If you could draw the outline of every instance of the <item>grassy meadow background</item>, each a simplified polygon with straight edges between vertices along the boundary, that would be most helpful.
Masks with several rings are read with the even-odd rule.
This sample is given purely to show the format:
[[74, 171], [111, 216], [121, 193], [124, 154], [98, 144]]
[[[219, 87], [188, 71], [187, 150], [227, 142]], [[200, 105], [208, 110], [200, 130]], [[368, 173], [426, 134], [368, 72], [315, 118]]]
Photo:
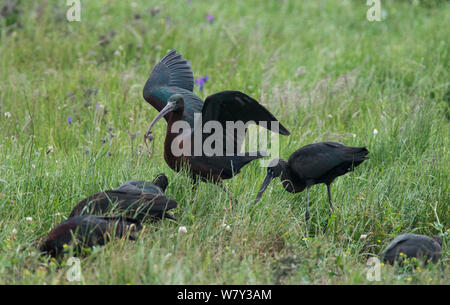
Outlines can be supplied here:
[[[81, 22], [67, 22], [65, 1], [34, 1], [0, 0], [0, 284], [66, 284], [67, 258], [59, 262], [41, 257], [31, 245], [34, 240], [47, 234], [52, 227], [64, 220], [78, 201], [101, 190], [114, 188], [129, 179], [151, 180], [161, 171], [169, 176], [168, 196], [177, 200], [180, 206], [173, 211], [180, 223], [168, 221], [150, 224], [137, 242], [119, 240], [95, 249], [80, 261], [84, 284], [450, 284], [448, 273], [449, 252], [446, 238], [449, 234], [449, 153], [450, 109], [449, 69], [450, 5], [448, 1], [382, 1], [383, 22], [368, 22], [366, 1], [255, 1], [81, 1]], [[371, 157], [353, 172], [337, 179], [331, 188], [336, 209], [326, 235], [320, 234], [328, 212], [327, 188], [322, 184], [311, 189], [311, 221], [308, 233], [304, 221], [307, 192], [294, 195], [284, 191], [278, 178], [271, 184], [259, 205], [253, 208], [252, 202], [266, 172], [256, 161], [245, 167], [239, 175], [224, 184], [239, 202], [231, 202], [219, 187], [203, 183], [195, 191], [186, 173], [174, 173], [163, 161], [163, 145], [166, 123], [157, 124], [152, 145], [154, 155], [150, 159], [143, 143], [143, 136], [156, 111], [142, 97], [143, 86], [153, 66], [173, 47], [190, 61], [196, 79], [207, 74], [211, 77], [201, 92], [197, 85], [194, 92], [203, 98], [218, 91], [230, 89], [243, 91], [259, 100], [291, 131], [291, 137], [280, 137], [280, 156], [286, 158], [302, 145], [325, 140], [339, 141], [347, 145], [368, 147]], [[381, 282], [370, 282], [366, 280], [367, 259], [378, 255], [396, 235], [407, 232], [444, 236], [442, 263], [418, 268], [381, 266]], [[179, 226], [186, 226], [187, 234], [178, 234]], [[207, 21], [206, 14], [214, 16], [214, 22]]]

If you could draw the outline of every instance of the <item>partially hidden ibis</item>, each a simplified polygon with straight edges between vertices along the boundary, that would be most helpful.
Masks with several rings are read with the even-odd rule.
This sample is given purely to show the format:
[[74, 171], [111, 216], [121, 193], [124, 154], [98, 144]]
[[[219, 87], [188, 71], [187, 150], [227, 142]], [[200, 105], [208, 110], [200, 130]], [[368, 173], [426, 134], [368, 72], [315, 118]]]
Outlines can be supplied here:
[[388, 263], [392, 265], [396, 262], [402, 263], [405, 258], [414, 258], [422, 260], [426, 263], [431, 260], [435, 264], [441, 256], [442, 239], [438, 236], [433, 236], [433, 238], [428, 236], [416, 234], [401, 234], [396, 237], [387, 247], [382, 253], [383, 262]]
[[158, 194], [163, 195], [168, 185], [168, 177], [163, 173], [157, 175], [155, 179], [151, 182], [139, 180], [130, 180], [125, 182], [115, 189], [117, 191], [143, 193]]
[[[306, 221], [310, 219], [309, 208], [309, 190], [311, 186], [322, 183], [327, 185], [330, 213], [333, 211], [332, 197], [330, 188], [333, 181], [338, 177], [351, 171], [367, 159], [368, 150], [364, 147], [349, 147], [337, 142], [321, 142], [304, 146], [296, 151], [289, 157], [288, 161], [279, 158], [271, 160], [267, 169], [267, 174], [257, 194], [254, 204], [258, 203], [267, 187], [274, 178], [279, 177], [285, 190], [292, 193], [302, 192], [306, 188], [307, 192]], [[327, 228], [330, 215], [323, 230], [324, 233]]]
[[42, 254], [49, 255], [53, 257], [59, 257], [64, 251], [64, 247], [74, 245], [77, 253], [83, 248], [89, 248], [96, 245], [104, 245], [114, 237], [121, 238], [126, 236], [131, 240], [135, 240], [134, 234], [142, 229], [141, 223], [137, 220], [128, 218], [116, 217], [105, 217], [89, 215], [71, 217], [61, 223], [52, 229], [48, 235], [40, 242], [39, 247]]
[[164, 175], [158, 175], [152, 183], [144, 181], [132, 180], [126, 182], [114, 190], [106, 190], [92, 195], [79, 202], [73, 209], [69, 217], [84, 215], [115, 216], [120, 216], [133, 218], [140, 221], [157, 220], [165, 218], [176, 220], [174, 216], [168, 213], [168, 211], [177, 207], [177, 202], [167, 197], [163, 192], [167, 186], [167, 177]]
[[[185, 166], [195, 181], [199, 180], [209, 182], [219, 183], [224, 179], [229, 179], [240, 172], [241, 168], [250, 162], [265, 156], [265, 152], [261, 151], [240, 153], [248, 127], [237, 130], [227, 131], [227, 122], [259, 125], [282, 135], [290, 135], [289, 131], [264, 107], [251, 97], [239, 91], [222, 91], [209, 96], [204, 101], [193, 93], [194, 85], [193, 73], [189, 64], [176, 50], [172, 50], [154, 67], [143, 89], [143, 98], [160, 112], [156, 115], [144, 137], [146, 142], [153, 139], [152, 128], [163, 116], [168, 123], [164, 146], [164, 158], [166, 162], [173, 170], [179, 171]], [[205, 146], [214, 129], [205, 128], [212, 123], [218, 124], [223, 131], [218, 138], [222, 142], [211, 145], [211, 150], [205, 150]]]

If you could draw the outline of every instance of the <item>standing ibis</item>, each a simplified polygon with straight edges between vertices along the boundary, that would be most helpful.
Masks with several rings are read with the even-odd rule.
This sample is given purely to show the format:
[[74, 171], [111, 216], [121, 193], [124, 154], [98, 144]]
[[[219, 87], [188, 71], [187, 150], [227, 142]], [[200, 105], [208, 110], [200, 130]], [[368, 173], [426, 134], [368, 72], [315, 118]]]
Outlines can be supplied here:
[[159, 174], [153, 181], [152, 183], [145, 181], [137, 180], [133, 180], [127, 181], [114, 190], [118, 191], [131, 192], [141, 193], [141, 192], [153, 194], [158, 194], [163, 195], [168, 185], [168, 180], [165, 174]]
[[[273, 159], [269, 164], [267, 171], [267, 175], [262, 184], [255, 200], [254, 204], [258, 203], [267, 187], [274, 178], [281, 176], [282, 185], [286, 191], [293, 193], [302, 192], [306, 187], [307, 193], [306, 221], [309, 221], [309, 191], [310, 187], [316, 184], [324, 183], [327, 185], [330, 213], [333, 209], [330, 186], [333, 181], [339, 176], [343, 175], [352, 170], [368, 158], [365, 156], [370, 152], [364, 147], [351, 147], [335, 142], [321, 142], [302, 147], [296, 151], [290, 156], [288, 161], [281, 159]], [[324, 233], [328, 225], [329, 217], [323, 231]]]
[[[145, 141], [153, 139], [152, 128], [158, 120], [164, 117], [168, 123], [164, 147], [164, 157], [167, 164], [175, 171], [179, 171], [186, 165], [193, 179], [218, 183], [225, 179], [229, 179], [240, 172], [241, 168], [253, 160], [264, 157], [265, 153], [260, 151], [240, 153], [243, 144], [248, 124], [256, 124], [283, 135], [290, 135], [289, 131], [265, 108], [250, 96], [238, 91], [222, 91], [207, 97], [205, 102], [193, 93], [194, 83], [193, 73], [190, 67], [180, 54], [173, 49], [154, 67], [143, 89], [143, 98], [160, 112], [152, 121], [148, 130], [145, 135]], [[213, 130], [217, 131], [216, 127], [223, 130], [217, 141], [211, 146], [211, 150], [205, 149]], [[246, 127], [230, 130], [228, 123], [243, 123]], [[207, 125], [211, 123], [216, 124], [214, 128], [207, 129]], [[187, 128], [178, 128], [180, 125]]]
[[115, 190], [108, 190], [94, 194], [80, 201], [73, 209], [69, 217], [88, 214], [99, 215], [118, 215], [135, 218], [140, 221], [151, 220], [155, 220], [165, 218], [176, 220], [175, 217], [167, 213], [167, 211], [177, 207], [177, 202], [165, 196], [163, 191], [167, 185], [167, 178], [163, 175], [159, 175], [154, 181], [157, 185], [144, 181], [138, 181], [134, 180], [124, 183]]
[[412, 234], [401, 234], [394, 239], [383, 252], [383, 261], [393, 265], [395, 261], [402, 262], [404, 258], [413, 257], [420, 259], [424, 259], [426, 264], [430, 259], [435, 263], [438, 261], [441, 255], [442, 239], [438, 236], [433, 236], [433, 238], [424, 235]]
[[142, 227], [139, 221], [130, 218], [114, 217], [104, 217], [89, 215], [77, 216], [69, 218], [53, 228], [40, 244], [40, 251], [44, 254], [48, 254], [56, 258], [63, 253], [65, 245], [76, 244], [78, 251], [81, 247], [85, 248], [96, 245], [104, 245], [113, 237], [120, 238], [129, 234], [129, 239], [134, 240], [133, 233], [140, 231]]

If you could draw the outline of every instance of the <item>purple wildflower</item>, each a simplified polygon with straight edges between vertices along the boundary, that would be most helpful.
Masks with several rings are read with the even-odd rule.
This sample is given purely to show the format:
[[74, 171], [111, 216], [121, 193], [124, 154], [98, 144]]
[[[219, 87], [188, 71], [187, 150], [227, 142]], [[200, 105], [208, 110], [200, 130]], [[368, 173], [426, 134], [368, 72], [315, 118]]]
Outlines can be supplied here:
[[207, 15], [206, 13], [206, 17], [207, 21], [209, 21], [211, 23], [215, 22], [214, 21], [214, 16], [213, 15], [208, 13]]
[[67, 121], [69, 125], [72, 124], [72, 118], [70, 115], [68, 118], [67, 116]]
[[201, 77], [197, 80], [195, 80], [195, 84], [199, 85], [199, 90], [202, 91], [204, 87], [204, 85], [209, 79], [208, 73], [207, 75], [206, 73], [204, 77]]
[[195, 80], [195, 84], [199, 85], [199, 90], [202, 91], [204, 86], [204, 80], [201, 76], [198, 80]]
[[187, 61], [187, 64], [190, 68], [191, 64], [190, 61]]

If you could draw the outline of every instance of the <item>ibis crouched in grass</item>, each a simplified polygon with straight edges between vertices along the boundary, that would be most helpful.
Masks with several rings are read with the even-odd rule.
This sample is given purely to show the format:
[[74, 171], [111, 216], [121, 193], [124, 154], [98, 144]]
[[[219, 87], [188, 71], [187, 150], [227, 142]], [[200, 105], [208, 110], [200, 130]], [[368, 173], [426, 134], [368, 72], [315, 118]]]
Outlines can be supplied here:
[[40, 244], [39, 248], [42, 253], [56, 257], [62, 254], [65, 246], [75, 245], [77, 253], [83, 248], [88, 248], [97, 245], [105, 245], [112, 237], [121, 238], [128, 235], [130, 240], [135, 240], [133, 234], [143, 229], [140, 222], [134, 219], [118, 217], [104, 217], [90, 215], [78, 216], [69, 218], [52, 229], [48, 235]]
[[[281, 177], [282, 184], [286, 191], [293, 193], [302, 192], [306, 187], [307, 193], [306, 221], [310, 219], [309, 210], [309, 191], [310, 187], [316, 184], [324, 183], [327, 185], [330, 213], [333, 211], [331, 192], [330, 187], [332, 182], [338, 177], [351, 171], [367, 159], [368, 150], [364, 147], [351, 147], [335, 142], [321, 142], [302, 147], [296, 151], [290, 156], [288, 161], [281, 159], [272, 159], [267, 170], [267, 175], [262, 184], [255, 200], [255, 204], [259, 202], [265, 190], [272, 180], [277, 177]], [[328, 225], [329, 217], [323, 231], [324, 233]]]
[[[239, 154], [243, 144], [248, 124], [256, 124], [283, 135], [290, 135], [289, 131], [279, 123], [275, 117], [264, 107], [251, 97], [239, 91], [225, 91], [214, 94], [206, 98], [205, 102], [193, 93], [194, 85], [193, 73], [190, 67], [180, 54], [173, 49], [154, 67], [144, 87], [143, 94], [144, 99], [160, 112], [153, 120], [145, 136], [145, 141], [153, 139], [152, 129], [156, 122], [164, 117], [168, 123], [164, 147], [164, 157], [167, 164], [175, 171], [179, 171], [186, 166], [195, 182], [199, 179], [206, 182], [220, 183], [224, 179], [229, 179], [240, 172], [241, 168], [253, 160], [264, 157], [264, 152], [256, 152]], [[209, 137], [216, 134], [216, 127], [223, 132], [211, 143], [210, 148], [206, 145], [210, 139]], [[242, 123], [242, 128], [229, 130], [230, 123]], [[215, 123], [215, 127], [208, 129], [210, 125]]]
[[[127, 232], [133, 233], [141, 230], [143, 221], [167, 218], [177, 220], [166, 211], [177, 207], [177, 202], [166, 197], [164, 193], [168, 185], [168, 179], [164, 174], [160, 174], [151, 182], [136, 180], [131, 180], [124, 183], [114, 190], [107, 190], [93, 195], [79, 202], [71, 212], [68, 219], [54, 228], [43, 241], [37, 240], [43, 253], [56, 257], [62, 253], [64, 246], [74, 243], [79, 247], [90, 247], [96, 245], [104, 245], [112, 236], [121, 237], [125, 236]], [[135, 238], [131, 235], [130, 240]]]
[[401, 234], [394, 239], [383, 252], [382, 256], [384, 262], [393, 265], [396, 261], [401, 263], [404, 259], [413, 257], [422, 260], [426, 263], [431, 260], [434, 264], [438, 261], [441, 255], [442, 239], [438, 236], [433, 236], [433, 238], [424, 235], [412, 234]]
[[82, 215], [121, 216], [133, 218], [140, 221], [153, 220], [157, 220], [165, 218], [176, 220], [175, 217], [167, 213], [167, 211], [177, 207], [177, 202], [165, 196], [164, 191], [168, 184], [167, 177], [163, 174], [159, 174], [152, 183], [144, 181], [135, 180], [127, 181], [116, 189], [103, 191], [90, 196], [79, 202], [73, 209], [69, 217]]

